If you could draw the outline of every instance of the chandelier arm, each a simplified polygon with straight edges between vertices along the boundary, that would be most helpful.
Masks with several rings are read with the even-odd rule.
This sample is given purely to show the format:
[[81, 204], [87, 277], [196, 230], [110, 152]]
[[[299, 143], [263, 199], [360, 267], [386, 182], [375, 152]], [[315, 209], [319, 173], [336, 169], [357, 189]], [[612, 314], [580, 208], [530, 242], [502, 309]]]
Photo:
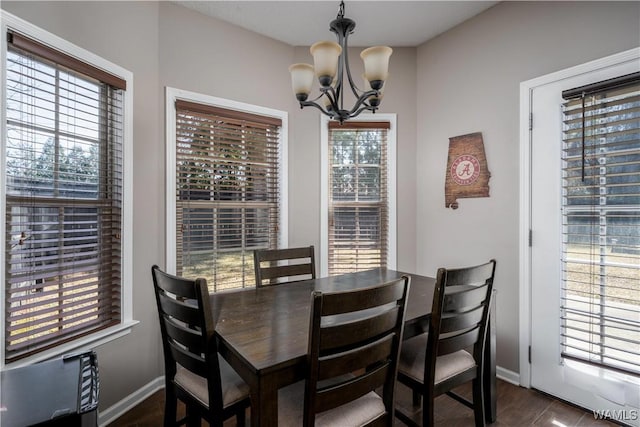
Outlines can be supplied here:
[[377, 107], [373, 107], [367, 104], [366, 103], [366, 102], [370, 96], [378, 95], [378, 91], [374, 90], [370, 90], [370, 91], [365, 92], [360, 96], [359, 97], [356, 103], [352, 109], [349, 113], [350, 116], [355, 111], [363, 104], [365, 105], [364, 109], [370, 109], [374, 112]]
[[344, 58], [346, 46], [345, 46], [343, 33], [339, 32], [336, 32], [338, 40], [338, 44], [342, 47], [342, 53], [339, 57], [338, 62], [338, 70], [336, 78], [336, 82], [334, 94], [337, 108], [342, 109], [344, 108], [344, 102], [342, 92], [344, 72]]
[[366, 110], [370, 110], [374, 112], [375, 114], [375, 108], [370, 106], [365, 106], [355, 111], [357, 112], [351, 113], [349, 114], [349, 118], [353, 118], [356, 117], [364, 111]]
[[326, 94], [323, 92], [315, 98], [309, 101], [302, 101], [305, 102], [313, 102], [317, 101], [324, 95]]
[[342, 64], [343, 60], [341, 57], [339, 60], [339, 67], [337, 80], [335, 89], [334, 93], [335, 97], [336, 105], [340, 104], [338, 108], [342, 109], [344, 105], [343, 94], [343, 68]]
[[299, 103], [301, 108], [308, 106], [310, 106], [314, 107], [318, 109], [324, 114], [330, 117], [333, 117], [334, 115], [328, 111], [323, 108], [322, 106], [317, 103], [313, 101], [300, 101]]
[[361, 96], [362, 91], [355, 84], [352, 78], [349, 63], [349, 59], [347, 42], [348, 38], [348, 33], [343, 35], [344, 44], [343, 46], [344, 65], [350, 86], [351, 89], [355, 97], [358, 98]]
[[328, 110], [322, 108], [316, 101], [320, 100], [324, 95], [328, 98], [334, 111], [337, 111], [337, 104], [335, 100], [335, 93], [332, 88], [321, 88], [321, 93], [315, 98], [311, 100], [303, 101], [299, 101], [301, 109], [305, 106], [313, 106], [320, 109], [323, 113], [331, 117], [335, 116]]
[[[339, 94], [334, 88], [330, 86], [329, 88], [324, 88], [322, 89], [322, 93], [327, 96], [331, 104], [333, 111], [338, 111], [341, 109], [338, 105], [339, 98]], [[339, 86], [338, 89], [339, 91]]]

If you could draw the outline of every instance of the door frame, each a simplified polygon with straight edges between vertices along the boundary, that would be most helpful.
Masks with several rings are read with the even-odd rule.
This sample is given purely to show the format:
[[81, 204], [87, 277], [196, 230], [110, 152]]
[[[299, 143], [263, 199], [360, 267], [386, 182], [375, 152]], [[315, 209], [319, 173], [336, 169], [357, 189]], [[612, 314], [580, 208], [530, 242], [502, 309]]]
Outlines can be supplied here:
[[520, 120], [519, 124], [520, 134], [520, 175], [519, 184], [520, 192], [519, 257], [519, 371], [520, 385], [529, 388], [531, 384], [531, 367], [529, 357], [529, 350], [531, 343], [532, 310], [531, 303], [531, 245], [530, 247], [532, 210], [531, 201], [531, 174], [532, 124], [535, 119], [532, 115], [532, 98], [533, 92], [536, 88], [562, 80], [603, 69], [622, 63], [640, 59], [640, 47], [639, 47], [535, 78], [520, 83]]

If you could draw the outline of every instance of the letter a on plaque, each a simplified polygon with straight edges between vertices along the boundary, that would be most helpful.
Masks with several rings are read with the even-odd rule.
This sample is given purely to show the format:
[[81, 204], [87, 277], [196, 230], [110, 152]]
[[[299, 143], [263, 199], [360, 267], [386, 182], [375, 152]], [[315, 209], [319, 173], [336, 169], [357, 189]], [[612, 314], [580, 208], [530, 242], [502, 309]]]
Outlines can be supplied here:
[[457, 198], [489, 197], [489, 185], [490, 173], [487, 167], [486, 157], [481, 132], [449, 138], [449, 145], [447, 169], [445, 184], [445, 206], [454, 209], [458, 208]]

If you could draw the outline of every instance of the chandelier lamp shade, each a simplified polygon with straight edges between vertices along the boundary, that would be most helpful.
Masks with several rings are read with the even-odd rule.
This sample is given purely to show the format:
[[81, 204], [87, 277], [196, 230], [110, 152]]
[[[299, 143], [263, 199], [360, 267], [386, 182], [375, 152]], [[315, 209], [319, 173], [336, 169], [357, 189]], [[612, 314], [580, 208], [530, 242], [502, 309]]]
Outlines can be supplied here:
[[[374, 46], [363, 50], [360, 55], [364, 64], [364, 69], [362, 91], [354, 82], [349, 68], [348, 49], [348, 36], [353, 33], [356, 25], [355, 21], [344, 17], [344, 2], [341, 2], [337, 18], [330, 23], [330, 30], [337, 35], [338, 42], [326, 41], [317, 42], [310, 47], [310, 52], [313, 58], [313, 65], [304, 63], [293, 64], [289, 67], [293, 91], [302, 108], [309, 106], [317, 108], [329, 117], [342, 123], [366, 110], [374, 112], [378, 109], [383, 95], [385, 81], [388, 77], [388, 67], [392, 49], [386, 46]], [[354, 105], [349, 109], [344, 107], [344, 79], [345, 75], [356, 100]], [[314, 78], [318, 80], [320, 93], [314, 100], [308, 100], [312, 90]]]

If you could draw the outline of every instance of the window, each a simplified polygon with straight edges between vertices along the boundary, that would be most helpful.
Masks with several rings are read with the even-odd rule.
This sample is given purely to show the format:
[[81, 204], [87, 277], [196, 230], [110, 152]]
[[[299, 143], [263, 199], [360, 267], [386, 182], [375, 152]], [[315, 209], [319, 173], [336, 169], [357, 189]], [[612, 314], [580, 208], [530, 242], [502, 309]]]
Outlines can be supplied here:
[[375, 121], [350, 120], [342, 125], [332, 121], [324, 121], [327, 129], [326, 175], [327, 190], [325, 207], [326, 215], [324, 236], [327, 251], [323, 254], [323, 273], [333, 275], [364, 270], [379, 267], [395, 267], [395, 199], [389, 195], [395, 187], [395, 155], [395, 115], [375, 115]]
[[94, 341], [132, 320], [128, 301], [123, 300], [131, 294], [124, 284], [126, 270], [124, 259], [127, 252], [129, 208], [125, 204], [125, 142], [130, 137], [125, 128], [125, 91], [130, 74], [102, 60], [97, 66], [76, 58], [92, 55], [74, 47], [73, 56], [49, 46], [69, 44], [39, 30], [47, 39], [46, 44], [11, 29], [7, 34], [7, 44], [4, 59], [6, 67], [6, 88], [4, 153], [5, 271], [3, 279], [4, 293], [4, 362], [9, 363], [62, 345], [73, 349], [79, 338], [92, 335]]
[[283, 137], [283, 113], [259, 108], [260, 113], [250, 112], [247, 105], [225, 102], [218, 99], [200, 96], [195, 100], [184, 97], [184, 92], [174, 100], [175, 141], [169, 142], [175, 175], [171, 178], [175, 187], [172, 206], [175, 217], [175, 246], [169, 259], [175, 259], [175, 272], [180, 275], [206, 278], [212, 291], [251, 286], [255, 286], [253, 255], [255, 249], [280, 247], [282, 210], [282, 187], [284, 183], [281, 164]]
[[625, 77], [563, 92], [566, 102], [563, 108], [564, 123], [563, 154], [563, 298], [562, 304], [563, 356], [627, 373], [638, 374], [640, 365], [640, 72]]

